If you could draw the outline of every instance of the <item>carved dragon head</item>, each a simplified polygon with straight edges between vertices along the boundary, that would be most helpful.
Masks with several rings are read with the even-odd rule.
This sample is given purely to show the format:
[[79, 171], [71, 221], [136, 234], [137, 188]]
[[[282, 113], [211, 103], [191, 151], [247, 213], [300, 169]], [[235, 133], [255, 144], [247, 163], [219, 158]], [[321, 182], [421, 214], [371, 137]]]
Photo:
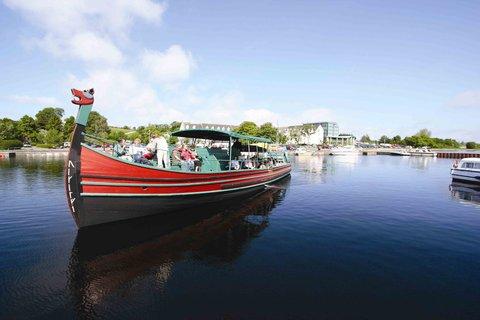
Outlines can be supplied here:
[[93, 104], [94, 100], [94, 90], [93, 88], [88, 90], [83, 90], [71, 89], [71, 91], [74, 97], [75, 98], [70, 101], [74, 104], [82, 106], [83, 105], [89, 105]]

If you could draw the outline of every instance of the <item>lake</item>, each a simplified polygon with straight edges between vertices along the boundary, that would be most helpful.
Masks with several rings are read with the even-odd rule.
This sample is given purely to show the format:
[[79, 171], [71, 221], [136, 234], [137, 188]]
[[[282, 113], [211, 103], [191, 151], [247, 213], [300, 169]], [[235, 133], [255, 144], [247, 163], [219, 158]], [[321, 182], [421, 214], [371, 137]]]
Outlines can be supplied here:
[[20, 158], [0, 161], [0, 318], [59, 318], [272, 319], [448, 319], [480, 319], [480, 190], [463, 185], [451, 185], [449, 170], [452, 160], [444, 159], [382, 156], [327, 157], [295, 157], [291, 177], [277, 183], [254, 197], [208, 207], [199, 207], [181, 212], [77, 231], [66, 204], [63, 183], [63, 159], [47, 158]]

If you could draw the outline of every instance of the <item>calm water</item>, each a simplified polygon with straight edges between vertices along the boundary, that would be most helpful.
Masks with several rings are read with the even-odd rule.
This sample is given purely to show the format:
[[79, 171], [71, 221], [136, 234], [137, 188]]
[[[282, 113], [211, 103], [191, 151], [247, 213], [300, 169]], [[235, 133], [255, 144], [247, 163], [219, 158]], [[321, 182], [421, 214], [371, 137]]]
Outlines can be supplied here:
[[449, 167], [452, 160], [372, 156], [351, 159], [339, 157], [296, 158], [292, 177], [256, 197], [222, 206], [199, 208], [179, 214], [102, 227], [78, 233], [66, 206], [62, 177], [63, 160], [33, 160], [21, 159], [0, 161], [0, 318], [137, 318], [252, 319], [256, 318], [401, 319], [480, 319], [480, 192], [464, 186], [450, 187]]

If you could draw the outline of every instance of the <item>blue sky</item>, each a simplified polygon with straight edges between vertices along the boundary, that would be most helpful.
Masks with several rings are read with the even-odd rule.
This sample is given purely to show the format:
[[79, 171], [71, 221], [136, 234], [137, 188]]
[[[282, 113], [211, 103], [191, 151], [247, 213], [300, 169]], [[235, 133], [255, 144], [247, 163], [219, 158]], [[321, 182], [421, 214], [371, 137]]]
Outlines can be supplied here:
[[285, 125], [329, 120], [338, 122], [342, 131], [378, 137], [382, 134], [410, 135], [426, 126], [437, 136], [480, 141], [480, 1], [330, 1], [238, 1], [182, 1], [156, 2], [148, 0], [107, 2], [88, 0], [56, 1], [6, 0], [0, 6], [0, 71], [0, 117], [20, 118], [24, 113], [33, 115], [42, 107], [52, 105], [63, 107], [67, 115], [74, 114], [75, 108], [69, 103], [71, 87], [94, 87], [96, 91], [95, 109], [106, 116], [113, 125], [135, 125], [170, 122], [174, 120], [216, 122], [234, 124], [247, 120]]

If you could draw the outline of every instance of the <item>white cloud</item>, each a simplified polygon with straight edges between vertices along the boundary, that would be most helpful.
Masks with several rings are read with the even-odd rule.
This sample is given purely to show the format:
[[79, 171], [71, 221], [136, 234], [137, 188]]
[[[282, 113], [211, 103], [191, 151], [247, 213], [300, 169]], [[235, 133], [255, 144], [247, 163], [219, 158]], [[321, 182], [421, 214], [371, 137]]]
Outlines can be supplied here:
[[89, 62], [98, 62], [112, 64], [119, 64], [122, 60], [122, 55], [114, 41], [119, 40], [124, 40], [128, 38], [128, 33], [135, 19], [153, 23], [159, 23], [166, 8], [164, 4], [154, 2], [150, 0], [120, 0], [112, 1], [90, 0], [44, 0], [40, 1], [30, 0], [3, 0], [10, 9], [20, 12], [26, 19], [44, 33], [39, 37], [34, 38], [31, 42], [50, 53], [68, 58], [74, 58]]
[[67, 40], [53, 36], [49, 34], [42, 38], [34, 40], [34, 44], [38, 45], [41, 48], [50, 53], [60, 57], [78, 59], [90, 63], [99, 63], [111, 65], [119, 65], [124, 59], [122, 52], [107, 38], [103, 38], [91, 32], [75, 33], [71, 38]]
[[183, 114], [174, 108], [168, 107], [159, 98], [155, 90], [143, 81], [135, 74], [129, 70], [114, 68], [98, 70], [90, 72], [85, 78], [80, 79], [73, 75], [69, 77], [68, 83], [71, 87], [82, 88], [95, 88], [95, 102], [94, 109], [107, 116], [111, 124], [120, 125], [135, 125], [153, 123], [167, 123], [175, 120], [184, 118]]
[[4, 3], [13, 10], [19, 11], [27, 20], [48, 33], [58, 36], [69, 37], [76, 32], [96, 31], [113, 36], [121, 36], [126, 34], [134, 22], [135, 18], [149, 22], [159, 23], [166, 8], [165, 4], [156, 2], [149, 0], [118, 0], [114, 1], [102, 0], [44, 0], [40, 1], [32, 0], [4, 0]]
[[146, 50], [141, 56], [142, 64], [144, 68], [152, 77], [154, 79], [162, 83], [176, 83], [188, 79], [192, 71], [195, 67], [195, 63], [190, 52], [186, 51], [179, 45], [172, 45], [164, 52], [150, 50]]
[[471, 107], [480, 108], [480, 89], [479, 91], [475, 91], [471, 90], [472, 91], [466, 91], [459, 94], [454, 97], [453, 99], [449, 101], [447, 105], [450, 107], [455, 107], [453, 108], [462, 107]]
[[26, 105], [43, 106], [51, 106], [56, 105], [59, 103], [58, 102], [55, 98], [51, 97], [45, 97], [39, 96], [39, 97], [24, 95], [12, 95], [8, 97], [8, 99], [17, 103]]

